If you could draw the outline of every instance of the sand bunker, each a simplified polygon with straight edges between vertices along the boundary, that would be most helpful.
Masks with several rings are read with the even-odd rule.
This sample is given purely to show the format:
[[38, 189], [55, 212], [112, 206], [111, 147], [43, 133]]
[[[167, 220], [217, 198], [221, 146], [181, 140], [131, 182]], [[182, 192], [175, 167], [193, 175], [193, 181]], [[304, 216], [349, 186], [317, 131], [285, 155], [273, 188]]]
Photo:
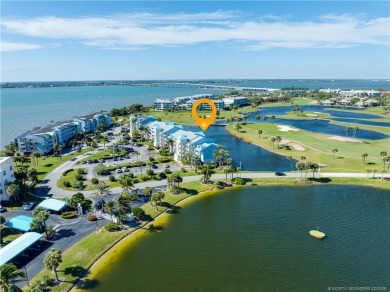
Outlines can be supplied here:
[[352, 138], [345, 137], [339, 136], [332, 136], [328, 138], [331, 139], [344, 142], [361, 143], [363, 142], [360, 140], [359, 140]]
[[279, 131], [285, 132], [292, 131], [299, 131], [298, 129], [292, 128], [288, 126], [279, 126], [278, 124], [277, 128], [278, 126]]
[[303, 151], [306, 149], [303, 146], [297, 143], [292, 142], [288, 140], [282, 139], [279, 145], [282, 146], [289, 146], [294, 148], [295, 150], [299, 151]]

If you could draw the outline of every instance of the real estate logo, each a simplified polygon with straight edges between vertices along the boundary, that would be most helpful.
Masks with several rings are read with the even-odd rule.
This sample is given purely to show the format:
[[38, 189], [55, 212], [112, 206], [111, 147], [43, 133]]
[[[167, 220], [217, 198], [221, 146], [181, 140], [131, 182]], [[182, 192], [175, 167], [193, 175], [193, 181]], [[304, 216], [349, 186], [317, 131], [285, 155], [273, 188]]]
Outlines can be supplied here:
[[[217, 114], [217, 109], [213, 101], [207, 98], [197, 100], [193, 105], [192, 108], [192, 115], [194, 119], [200, 128], [204, 131], [210, 126], [215, 119]], [[197, 110], [198, 106], [203, 103], [207, 103], [206, 104], [210, 105], [212, 111], [210, 117], [206, 118], [202, 118], [198, 116]]]

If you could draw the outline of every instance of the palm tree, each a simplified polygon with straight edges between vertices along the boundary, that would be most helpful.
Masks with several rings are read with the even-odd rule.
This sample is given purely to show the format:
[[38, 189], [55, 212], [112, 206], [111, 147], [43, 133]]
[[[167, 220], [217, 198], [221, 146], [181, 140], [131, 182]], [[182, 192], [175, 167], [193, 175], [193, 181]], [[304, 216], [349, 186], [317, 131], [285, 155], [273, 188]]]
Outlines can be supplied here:
[[333, 148], [332, 151], [333, 155], [333, 159], [334, 159], [335, 153], [339, 152], [338, 151], [338, 149], [337, 148]]
[[258, 131], [259, 139], [260, 137], [263, 132], [262, 130], [258, 130]]
[[347, 137], [351, 129], [350, 127], [346, 127], [345, 129], [346, 137]]
[[57, 271], [57, 269], [59, 265], [62, 261], [62, 253], [59, 249], [55, 248], [52, 248], [46, 255], [44, 259], [44, 264], [47, 269], [50, 270], [54, 271], [57, 282], [59, 281]]
[[131, 210], [129, 205], [131, 200], [130, 199], [130, 195], [127, 193], [122, 193], [121, 195], [117, 197], [117, 204], [118, 210], [120, 215], [130, 211]]
[[158, 204], [162, 202], [161, 201], [165, 198], [165, 195], [163, 191], [160, 191], [156, 192], [156, 193], [152, 195], [151, 202], [152, 200], [155, 204], [157, 212], [158, 210]]
[[6, 185], [6, 192], [10, 199], [11, 199], [16, 202], [18, 202], [20, 198], [19, 196], [20, 196], [22, 190], [19, 184], [15, 182], [14, 182]]
[[166, 141], [166, 143], [168, 146], [169, 151], [169, 155], [171, 155], [173, 151], [172, 152], [174, 144], [174, 140], [172, 138], [168, 138]]
[[291, 161], [290, 162], [291, 167], [291, 171], [293, 171], [293, 166], [292, 162], [293, 158], [292, 156], [287, 156], [287, 160]]
[[279, 150], [280, 143], [282, 140], [283, 139], [279, 136], [278, 135], [275, 139], [275, 140], [277, 143], [277, 147]]
[[237, 132], [239, 132], [242, 128], [241, 124], [238, 122], [237, 122], [234, 127]]
[[1, 266], [0, 267], [0, 286], [2, 290], [2, 291], [7, 292], [21, 291], [23, 290], [14, 284], [25, 280], [26, 275], [13, 264], [12, 263], [8, 263]]
[[319, 165], [316, 163], [311, 163], [310, 167], [313, 173], [313, 179], [314, 177], [315, 172], [319, 169]]
[[200, 169], [203, 176], [202, 177], [203, 183], [207, 183], [210, 179], [213, 173], [215, 173], [213, 169], [210, 164], [205, 164], [201, 166]]
[[47, 220], [49, 216], [46, 210], [40, 207], [36, 207], [32, 213], [32, 214], [34, 217], [36, 219], [42, 222], [44, 227], [44, 229], [46, 236], [48, 236], [47, 231], [46, 220]]
[[369, 176], [369, 174], [373, 171], [370, 169], [368, 169], [366, 170], [367, 174], [367, 179]]
[[115, 209], [116, 204], [115, 201], [111, 200], [109, 201], [105, 204], [105, 208], [108, 213], [109, 213], [111, 217], [111, 221], [112, 219], [113, 213]]
[[152, 188], [150, 187], [145, 187], [143, 190], [143, 194], [144, 196], [148, 196], [152, 194]]
[[306, 157], [304, 156], [299, 157], [301, 158], [301, 161], [305, 161], [306, 159]]
[[386, 159], [385, 159], [387, 155], [387, 152], [385, 151], [381, 151], [380, 154], [381, 159], [383, 156], [383, 164], [384, 162], [383, 168], [385, 168]]
[[38, 219], [34, 218], [30, 224], [30, 226], [29, 224], [30, 230], [35, 231], [41, 232], [42, 231], [42, 227], [43, 227], [42, 221], [41, 221]]
[[301, 162], [298, 162], [296, 165], [296, 169], [300, 171], [301, 171], [301, 181], [303, 177], [302, 178], [303, 173], [302, 173], [305, 168], [305, 163]]
[[376, 169], [374, 169], [373, 172], [373, 178], [372, 176], [373, 180], [375, 178], [375, 174], [379, 171]]
[[95, 191], [96, 192], [92, 193], [92, 197], [100, 197], [100, 198], [102, 202], [102, 208], [104, 208], [104, 201], [103, 199], [105, 196], [110, 194], [109, 187], [104, 183], [106, 182], [100, 182], [96, 185], [94, 185], [95, 189]]
[[101, 139], [101, 141], [102, 141], [104, 146], [104, 150], [106, 150], [106, 143], [110, 142], [109, 141], [108, 135], [106, 134], [104, 134]]
[[275, 137], [271, 137], [271, 141], [273, 145], [273, 149], [275, 144], [276, 138]]
[[227, 179], [229, 172], [230, 174], [230, 168], [231, 170], [230, 166], [226, 167], [225, 166], [224, 170], [223, 170], [226, 176], [226, 181], [227, 183]]
[[359, 129], [359, 127], [354, 127], [353, 130], [353, 137], [355, 138], [356, 135]]
[[[136, 155], [137, 159], [137, 164], [139, 161], [139, 157], [140, 153], [138, 151], [134, 151], [133, 154]], [[142, 167], [143, 166], [139, 165], [141, 176], [141, 180], [142, 178]]]
[[124, 193], [128, 194], [129, 192], [132, 188], [134, 186], [133, 181], [131, 177], [126, 175], [123, 175], [119, 177], [119, 182], [122, 188], [123, 188], [122, 193]]
[[368, 153], [364, 152], [366, 153], [364, 153], [361, 155], [363, 163], [364, 165], [365, 163], [366, 158], [368, 155]]
[[172, 181], [175, 185], [176, 183], [178, 188], [180, 184], [182, 181], [183, 183], [183, 179], [179, 174], [173, 173], [171, 177], [172, 177]]

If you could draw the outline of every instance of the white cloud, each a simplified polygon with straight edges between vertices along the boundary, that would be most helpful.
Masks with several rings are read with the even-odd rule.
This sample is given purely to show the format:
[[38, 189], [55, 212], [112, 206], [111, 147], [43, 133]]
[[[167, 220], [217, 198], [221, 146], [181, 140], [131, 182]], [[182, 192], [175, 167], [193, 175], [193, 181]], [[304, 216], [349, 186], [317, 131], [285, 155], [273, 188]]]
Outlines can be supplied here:
[[36, 44], [24, 43], [7, 42], [3, 42], [2, 40], [0, 47], [0, 52], [10, 52], [15, 51], [30, 50], [37, 49], [41, 48], [41, 46]]
[[329, 14], [320, 16], [317, 21], [290, 22], [284, 19], [273, 16], [258, 16], [256, 20], [246, 20], [239, 11], [217, 11], [209, 13], [186, 14], [182, 13], [166, 15], [146, 13], [132, 14], [119, 14], [102, 17], [82, 17], [74, 18], [44, 17], [29, 19], [2, 19], [2, 29], [4, 33], [56, 40], [78, 41], [85, 46], [90, 46], [121, 50], [134, 50], [151, 46], [179, 46], [209, 42], [218, 42], [222, 41], [237, 42], [246, 41], [249, 45], [243, 49], [254, 50], [263, 50], [277, 47], [301, 49], [308, 48], [346, 48], [361, 45], [389, 45], [389, 30], [390, 18], [380, 18], [366, 19], [361, 15], [344, 15]]

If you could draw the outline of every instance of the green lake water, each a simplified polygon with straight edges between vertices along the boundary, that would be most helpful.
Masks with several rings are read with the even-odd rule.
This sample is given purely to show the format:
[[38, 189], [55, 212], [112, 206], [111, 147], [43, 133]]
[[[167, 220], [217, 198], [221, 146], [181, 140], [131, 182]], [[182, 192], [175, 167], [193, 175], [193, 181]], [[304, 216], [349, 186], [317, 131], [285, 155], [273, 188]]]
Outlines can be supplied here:
[[[123, 250], [121, 259], [114, 266], [107, 266], [104, 272], [100, 273], [92, 291], [328, 291], [328, 287], [386, 287], [390, 290], [390, 195], [389, 191], [359, 186], [330, 186], [285, 187], [281, 186], [263, 187], [248, 187], [238, 190], [230, 190], [195, 202], [179, 210], [178, 214], [172, 214], [168, 224], [159, 232], [152, 232], [140, 240], [134, 247]], [[309, 231], [318, 227], [328, 236], [323, 240], [317, 240], [309, 236]]]

